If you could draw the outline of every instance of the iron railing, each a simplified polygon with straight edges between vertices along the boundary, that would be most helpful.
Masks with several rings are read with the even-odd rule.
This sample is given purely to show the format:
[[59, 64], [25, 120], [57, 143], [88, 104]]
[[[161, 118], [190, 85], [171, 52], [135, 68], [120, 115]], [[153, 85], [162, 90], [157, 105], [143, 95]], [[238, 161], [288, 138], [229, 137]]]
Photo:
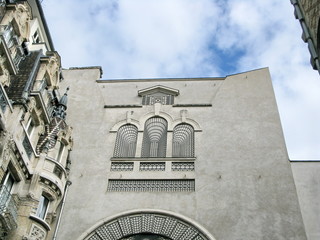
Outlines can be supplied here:
[[12, 196], [8, 190], [7, 189], [5, 185], [0, 185], [0, 220], [5, 230], [9, 231], [14, 229], [17, 228], [17, 206]]
[[4, 93], [2, 88], [0, 86], [0, 108], [3, 114], [4, 114], [6, 109], [8, 105], [8, 101], [5, 95], [5, 93]]
[[9, 53], [14, 65], [18, 69], [19, 64], [24, 57], [24, 52], [19, 40], [19, 38], [16, 34], [11, 24], [7, 24], [9, 25], [0, 25], [0, 34], [1, 34], [3, 38]]
[[2, 20], [5, 14], [6, 10], [6, 1], [4, 0], [0, 0], [0, 22]]

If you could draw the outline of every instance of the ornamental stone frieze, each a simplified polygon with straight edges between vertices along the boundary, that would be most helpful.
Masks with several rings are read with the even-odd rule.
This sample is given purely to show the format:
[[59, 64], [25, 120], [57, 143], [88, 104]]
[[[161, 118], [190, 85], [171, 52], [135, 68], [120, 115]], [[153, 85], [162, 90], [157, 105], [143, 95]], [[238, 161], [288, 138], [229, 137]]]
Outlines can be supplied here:
[[20, 40], [27, 40], [29, 36], [30, 29], [29, 22], [32, 17], [30, 5], [26, 2], [22, 2], [20, 3], [15, 5], [7, 6], [7, 11], [1, 23], [3, 25], [13, 24], [14, 29], [17, 35], [18, 33]]
[[47, 56], [42, 58], [40, 68], [38, 72], [37, 79], [41, 80], [45, 78], [45, 76], [47, 76], [46, 80], [50, 88], [54, 89], [58, 88], [59, 82], [59, 76], [61, 64], [61, 60], [59, 54], [56, 52], [47, 52]]
[[[59, 77], [58, 79], [59, 74], [59, 70], [61, 65], [60, 62], [60, 57], [57, 52], [51, 52], [52, 56], [50, 56], [50, 58], [49, 62], [47, 66], [47, 71], [50, 77], [50, 79], [49, 79], [52, 86], [57, 86], [59, 81]], [[48, 54], [50, 54], [49, 52]]]
[[28, 39], [29, 33], [30, 32], [29, 21], [32, 18], [30, 6], [26, 3], [22, 3], [24, 4], [17, 4], [16, 9], [16, 10], [14, 13], [14, 18], [17, 24], [17, 29], [15, 29], [22, 39]]

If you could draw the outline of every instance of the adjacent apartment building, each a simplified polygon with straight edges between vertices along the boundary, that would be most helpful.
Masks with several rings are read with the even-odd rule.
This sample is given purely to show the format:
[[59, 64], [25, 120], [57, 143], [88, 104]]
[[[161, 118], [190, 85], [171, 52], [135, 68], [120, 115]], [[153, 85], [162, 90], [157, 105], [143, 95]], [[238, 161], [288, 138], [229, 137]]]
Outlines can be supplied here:
[[294, 7], [294, 12], [295, 16], [300, 22], [302, 30], [302, 37], [303, 41], [307, 43], [310, 54], [311, 55], [310, 60], [312, 67], [320, 73], [320, 15], [320, 0], [290, 0]]
[[60, 69], [60, 56], [54, 50], [42, 13], [41, 7], [38, 1], [9, 1], [0, 1], [0, 239], [52, 239], [56, 219], [59, 215], [59, 207], [64, 195], [65, 190], [68, 185], [68, 154], [72, 146], [71, 129], [67, 124], [65, 120], [67, 104], [67, 94], [60, 94], [58, 89], [62, 77]]

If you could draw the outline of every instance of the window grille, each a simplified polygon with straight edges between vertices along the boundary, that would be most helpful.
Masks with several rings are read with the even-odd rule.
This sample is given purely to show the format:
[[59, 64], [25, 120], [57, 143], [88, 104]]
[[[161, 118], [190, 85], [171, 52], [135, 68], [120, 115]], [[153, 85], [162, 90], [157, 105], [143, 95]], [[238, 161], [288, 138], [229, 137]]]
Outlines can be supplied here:
[[108, 180], [108, 186], [107, 191], [126, 192], [132, 192], [130, 191], [139, 192], [186, 192], [195, 191], [195, 183], [194, 179], [184, 180], [177, 179], [171, 180], [116, 180]]
[[124, 157], [135, 157], [137, 138], [138, 131], [137, 127], [131, 124], [127, 124], [121, 127], [120, 127], [117, 133], [116, 142], [114, 152], [114, 157], [119, 157], [117, 158]]
[[165, 162], [141, 162], [140, 165], [140, 171], [165, 171]]
[[192, 162], [172, 162], [172, 171], [193, 171], [195, 170], [194, 163]]
[[173, 157], [194, 157], [194, 130], [192, 126], [188, 124], [179, 124], [174, 128], [173, 133]]
[[149, 119], [148, 119], [145, 124], [143, 141], [142, 148], [142, 152], [141, 156], [145, 158], [146, 157], [166, 157], [167, 132], [167, 122], [165, 119], [158, 117], [153, 117]]
[[111, 171], [133, 171], [134, 165], [134, 163], [132, 162], [113, 162], [115, 163], [111, 163]]

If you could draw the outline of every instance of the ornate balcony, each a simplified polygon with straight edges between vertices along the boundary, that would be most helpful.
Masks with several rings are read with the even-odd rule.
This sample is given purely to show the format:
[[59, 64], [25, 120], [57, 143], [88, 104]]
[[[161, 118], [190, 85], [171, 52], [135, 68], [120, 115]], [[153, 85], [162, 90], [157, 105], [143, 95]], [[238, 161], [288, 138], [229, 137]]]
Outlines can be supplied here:
[[18, 68], [19, 64], [24, 57], [24, 52], [20, 43], [19, 37], [16, 34], [11, 24], [7, 25], [0, 25], [0, 36], [2, 44], [1, 51], [4, 52], [8, 59], [10, 63], [12, 70], [14, 74], [19, 70]]
[[17, 206], [12, 196], [5, 186], [4, 185], [0, 185], [0, 231], [8, 232], [16, 228], [17, 226]]

